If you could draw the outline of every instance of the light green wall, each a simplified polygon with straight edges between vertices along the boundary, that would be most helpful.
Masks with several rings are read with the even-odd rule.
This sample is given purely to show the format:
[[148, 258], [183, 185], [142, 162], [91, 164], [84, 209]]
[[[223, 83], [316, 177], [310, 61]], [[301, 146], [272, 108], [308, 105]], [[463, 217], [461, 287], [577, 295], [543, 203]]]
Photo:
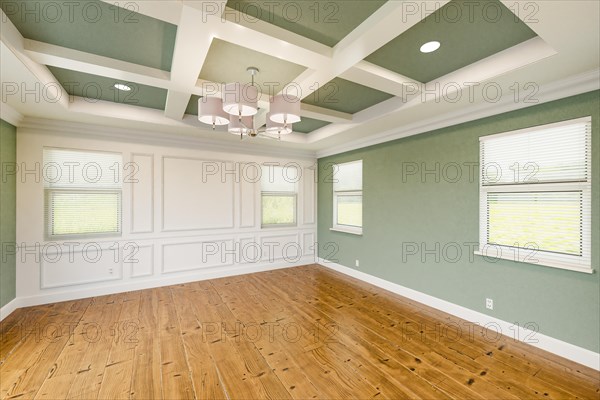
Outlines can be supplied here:
[[5, 252], [6, 246], [10, 246], [16, 242], [16, 181], [15, 176], [3, 172], [12, 167], [16, 161], [16, 128], [3, 120], [0, 120], [0, 235], [0, 307], [2, 307], [15, 298], [16, 292], [16, 259], [10, 250], [7, 255]]
[[[596, 352], [600, 351], [600, 282], [598, 270], [600, 266], [600, 150], [600, 92], [596, 91], [382, 144], [325, 158], [319, 159], [318, 207], [320, 256], [354, 268], [356, 258], [361, 261], [359, 270], [387, 280], [512, 323], [536, 323], [541, 333]], [[479, 137], [486, 135], [575, 118], [592, 115], [593, 178], [592, 261], [596, 273], [589, 274], [503, 260], [492, 263], [470, 253], [465, 244], [478, 242], [478, 174], [470, 181], [467, 167], [458, 183], [450, 183], [455, 177], [448, 168], [447, 180], [440, 173], [440, 182], [436, 184], [434, 175], [428, 175], [423, 183], [420, 176], [402, 177], [403, 163], [423, 163], [432, 170], [438, 162], [442, 168], [446, 163], [477, 163], [479, 156]], [[364, 235], [360, 236], [330, 231], [332, 216], [332, 185], [325, 180], [330, 162], [342, 162], [363, 159], [363, 214]], [[462, 257], [456, 262], [450, 262], [457, 254], [451, 251], [437, 263], [433, 255], [420, 254], [402, 257], [403, 244], [411, 242], [432, 250], [438, 241], [441, 247], [456, 242], [462, 250]], [[324, 247], [331, 241], [340, 248], [332, 257]], [[494, 299], [494, 311], [485, 310], [485, 297]]]

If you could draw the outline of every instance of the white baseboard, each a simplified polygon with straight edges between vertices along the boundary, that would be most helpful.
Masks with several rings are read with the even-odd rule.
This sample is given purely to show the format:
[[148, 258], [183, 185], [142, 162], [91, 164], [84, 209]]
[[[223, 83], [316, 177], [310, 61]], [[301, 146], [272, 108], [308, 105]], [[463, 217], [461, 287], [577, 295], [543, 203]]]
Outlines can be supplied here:
[[[158, 276], [151, 279], [86, 289], [72, 290], [60, 292], [56, 292], [25, 297], [19, 297], [2, 308], [2, 318], [6, 317], [3, 309], [7, 308], [6, 316], [16, 308], [66, 301], [118, 293], [159, 287], [191, 282], [266, 271], [298, 266], [316, 262], [314, 256], [306, 256], [299, 261], [292, 264], [283, 260], [280, 262], [240, 265], [225, 269], [215, 269], [201, 270], [183, 275], [171, 276]], [[11, 310], [6, 307], [13, 305]]]
[[0, 321], [2, 321], [3, 320], [15, 310], [20, 307], [20, 303], [18, 298], [15, 298], [8, 303], [2, 307], [0, 309]]
[[[551, 337], [487, 315], [449, 302], [397, 284], [345, 266], [319, 258], [319, 264], [323, 266], [397, 294], [471, 322], [494, 329], [507, 336], [512, 337], [531, 345], [550, 352], [596, 370], [600, 370], [600, 354]], [[526, 338], [534, 338], [534, 340], [523, 340]]]

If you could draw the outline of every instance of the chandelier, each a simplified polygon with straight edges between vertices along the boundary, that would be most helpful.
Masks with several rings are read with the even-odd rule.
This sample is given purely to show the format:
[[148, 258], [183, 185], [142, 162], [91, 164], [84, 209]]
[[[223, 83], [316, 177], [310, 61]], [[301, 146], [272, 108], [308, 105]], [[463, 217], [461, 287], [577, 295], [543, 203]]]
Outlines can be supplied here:
[[212, 126], [214, 131], [216, 126], [228, 125], [228, 131], [233, 134], [239, 135], [241, 140], [245, 137], [261, 137], [275, 139], [280, 139], [282, 135], [288, 134], [293, 131], [292, 124], [301, 121], [300, 114], [300, 99], [296, 97], [282, 94], [271, 97], [269, 111], [266, 116], [266, 126], [254, 128], [254, 117], [258, 112], [258, 102], [259, 92], [253, 80], [259, 69], [255, 67], [248, 67], [247, 71], [251, 76], [251, 83], [247, 84], [236, 82], [223, 85], [222, 90], [222, 98], [216, 97], [201, 97], [198, 101], [198, 117], [199, 121]]

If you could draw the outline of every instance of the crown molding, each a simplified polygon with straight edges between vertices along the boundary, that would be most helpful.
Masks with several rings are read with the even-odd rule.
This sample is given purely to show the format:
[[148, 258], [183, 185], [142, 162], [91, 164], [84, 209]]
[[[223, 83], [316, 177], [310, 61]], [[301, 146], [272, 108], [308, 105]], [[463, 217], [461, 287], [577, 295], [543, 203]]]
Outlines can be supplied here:
[[16, 127], [19, 127], [24, 118], [24, 116], [12, 107], [6, 103], [1, 103], [0, 110], [0, 118], [5, 121]]
[[492, 116], [519, 109], [525, 108], [568, 97], [600, 89], [600, 68], [541, 86], [537, 94], [538, 102], [534, 104], [515, 102], [511, 94], [505, 94], [501, 100], [495, 103], [485, 103], [451, 112], [399, 128], [396, 128], [372, 135], [366, 138], [356, 140], [340, 145], [317, 151], [317, 157], [321, 158], [383, 143], [443, 128]]
[[100, 140], [139, 143], [141, 139], [145, 144], [191, 148], [229, 153], [246, 154], [251, 155], [285, 157], [314, 160], [316, 156], [315, 151], [273, 147], [266, 147], [256, 143], [243, 142], [243, 144], [234, 142], [226, 142], [219, 140], [179, 135], [173, 133], [124, 128], [77, 122], [25, 117], [19, 125], [21, 131], [30, 131], [38, 133], [72, 137], [96, 139]]

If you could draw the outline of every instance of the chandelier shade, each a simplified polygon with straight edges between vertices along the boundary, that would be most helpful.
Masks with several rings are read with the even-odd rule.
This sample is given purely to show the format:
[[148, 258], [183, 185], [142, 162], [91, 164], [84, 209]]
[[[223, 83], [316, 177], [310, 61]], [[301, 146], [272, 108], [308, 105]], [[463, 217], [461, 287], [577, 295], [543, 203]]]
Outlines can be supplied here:
[[271, 118], [271, 113], [268, 113], [266, 120], [266, 132], [270, 134], [281, 135], [288, 134], [293, 131], [292, 124], [286, 124], [274, 122]]
[[256, 86], [249, 84], [242, 84], [238, 82], [223, 85], [222, 96], [223, 94], [222, 108], [226, 113], [238, 116], [251, 116], [256, 114], [258, 110], [257, 104], [258, 100], [258, 91]]
[[292, 124], [300, 121], [301, 100], [297, 97], [283, 94], [275, 96], [270, 99], [270, 106], [267, 114], [265, 126], [255, 128], [255, 117], [258, 112], [258, 102], [260, 94], [255, 83], [255, 76], [259, 73], [259, 69], [255, 67], [249, 67], [245, 70], [252, 76], [251, 83], [245, 84], [238, 82], [221, 85], [221, 97], [203, 97], [198, 100], [198, 121], [211, 125], [214, 131], [217, 125], [228, 125], [228, 132], [237, 135], [242, 139], [246, 137], [258, 137], [281, 140], [281, 135], [289, 134], [293, 132]]
[[248, 133], [248, 131], [253, 129], [253, 118], [250, 116], [242, 117], [241, 123], [239, 117], [232, 115], [229, 124], [228, 131], [233, 134], [238, 135], [243, 135]]
[[198, 118], [201, 122], [215, 126], [216, 125], [225, 125], [229, 124], [229, 116], [223, 111], [222, 102], [220, 98], [212, 97], [203, 97], [198, 100]]
[[286, 125], [295, 123], [301, 121], [300, 115], [301, 107], [301, 103], [299, 98], [292, 96], [282, 95], [278, 95], [271, 98], [270, 109], [270, 120], [274, 122]]

